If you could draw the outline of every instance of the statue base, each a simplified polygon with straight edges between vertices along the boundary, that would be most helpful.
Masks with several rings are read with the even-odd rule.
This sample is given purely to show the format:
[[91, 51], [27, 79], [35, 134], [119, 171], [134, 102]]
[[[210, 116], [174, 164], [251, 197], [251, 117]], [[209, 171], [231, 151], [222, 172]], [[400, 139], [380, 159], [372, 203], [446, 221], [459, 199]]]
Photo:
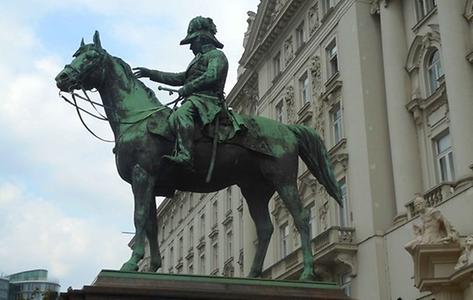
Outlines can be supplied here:
[[66, 293], [61, 293], [60, 300], [113, 299], [127, 300], [136, 299], [144, 300], [159, 299], [230, 299], [234, 300], [239, 299], [265, 300], [274, 299], [296, 299], [319, 300], [323, 299], [344, 300], [349, 299], [336, 284], [330, 283], [273, 280], [238, 278], [228, 278], [208, 276], [163, 274], [155, 273], [122, 272], [118, 271], [102, 270], [91, 286], [86, 286], [78, 290], [69, 289]]

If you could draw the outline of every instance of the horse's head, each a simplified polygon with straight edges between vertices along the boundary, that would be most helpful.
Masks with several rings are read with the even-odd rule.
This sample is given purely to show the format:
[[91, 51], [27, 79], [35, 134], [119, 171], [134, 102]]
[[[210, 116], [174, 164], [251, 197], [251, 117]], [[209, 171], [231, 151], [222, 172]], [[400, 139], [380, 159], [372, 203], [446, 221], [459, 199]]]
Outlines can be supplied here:
[[103, 62], [107, 54], [105, 50], [102, 48], [98, 31], [96, 31], [94, 35], [92, 44], [85, 44], [83, 38], [79, 48], [73, 55], [74, 58], [70, 64], [66, 65], [62, 71], [55, 78], [57, 86], [61, 91], [69, 92], [75, 89], [82, 89], [89, 90], [97, 86], [98, 83], [102, 80], [103, 72]]

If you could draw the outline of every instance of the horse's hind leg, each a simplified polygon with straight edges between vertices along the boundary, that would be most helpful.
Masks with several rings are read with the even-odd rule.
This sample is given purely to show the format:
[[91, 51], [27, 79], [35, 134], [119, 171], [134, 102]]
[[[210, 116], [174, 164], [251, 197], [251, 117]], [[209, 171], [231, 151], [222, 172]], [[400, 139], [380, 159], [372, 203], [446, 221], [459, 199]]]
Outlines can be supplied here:
[[147, 173], [139, 164], [138, 164], [133, 167], [132, 174], [132, 187], [135, 203], [134, 213], [135, 237], [132, 255], [130, 259], [121, 267], [121, 271], [138, 271], [138, 262], [144, 257], [145, 247], [145, 228], [148, 217], [149, 216], [150, 204], [154, 199], [154, 178]]
[[150, 250], [150, 261], [149, 272], [156, 272], [161, 265], [161, 257], [158, 243], [157, 230], [157, 222], [156, 203], [153, 198], [150, 203], [150, 207], [148, 216], [148, 220], [145, 225], [146, 227], [146, 235], [149, 242]]
[[300, 200], [296, 183], [294, 179], [294, 183], [288, 184], [277, 185], [277, 191], [290, 213], [293, 217], [296, 227], [298, 230], [301, 237], [301, 246], [303, 253], [303, 262], [304, 268], [299, 280], [314, 280], [314, 274], [312, 250], [311, 249], [309, 232], [309, 213], [303, 208]]
[[258, 243], [254, 259], [248, 277], [257, 277], [261, 276], [264, 260], [273, 231], [273, 226], [270, 217], [268, 207], [268, 203], [275, 190], [264, 186], [263, 184], [259, 185], [255, 184], [250, 187], [241, 187], [241, 191], [247, 202], [250, 214], [255, 224], [257, 233]]

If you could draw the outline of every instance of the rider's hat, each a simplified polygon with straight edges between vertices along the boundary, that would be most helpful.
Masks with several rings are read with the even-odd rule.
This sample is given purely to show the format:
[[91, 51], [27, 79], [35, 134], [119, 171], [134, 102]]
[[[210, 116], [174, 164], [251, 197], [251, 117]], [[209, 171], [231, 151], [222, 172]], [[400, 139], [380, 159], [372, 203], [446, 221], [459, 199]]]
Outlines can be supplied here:
[[199, 16], [192, 19], [189, 24], [187, 32], [187, 36], [179, 43], [182, 45], [191, 43], [193, 39], [199, 36], [205, 36], [209, 38], [217, 48], [223, 48], [224, 45], [216, 39], [215, 35], [217, 31], [216, 26], [211, 18], [207, 18]]

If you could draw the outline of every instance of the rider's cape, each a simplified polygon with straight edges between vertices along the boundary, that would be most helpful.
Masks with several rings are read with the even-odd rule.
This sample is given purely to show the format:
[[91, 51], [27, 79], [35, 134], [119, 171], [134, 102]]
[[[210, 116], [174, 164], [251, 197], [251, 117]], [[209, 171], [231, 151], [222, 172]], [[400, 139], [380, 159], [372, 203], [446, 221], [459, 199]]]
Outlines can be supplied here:
[[[218, 133], [217, 131], [219, 143], [225, 143], [238, 145], [250, 150], [263, 154], [271, 156], [275, 156], [264, 135], [260, 133], [260, 128], [257, 124], [254, 118], [240, 115], [230, 110], [222, 110], [218, 116], [219, 120]], [[171, 129], [169, 123], [160, 121], [164, 117], [169, 117], [170, 111], [162, 111], [148, 119], [147, 127], [150, 132], [161, 136], [171, 141], [175, 139], [175, 135]], [[202, 138], [206, 138], [213, 139], [215, 132], [215, 121], [202, 127], [200, 131], [196, 129], [195, 139], [198, 140]]]

